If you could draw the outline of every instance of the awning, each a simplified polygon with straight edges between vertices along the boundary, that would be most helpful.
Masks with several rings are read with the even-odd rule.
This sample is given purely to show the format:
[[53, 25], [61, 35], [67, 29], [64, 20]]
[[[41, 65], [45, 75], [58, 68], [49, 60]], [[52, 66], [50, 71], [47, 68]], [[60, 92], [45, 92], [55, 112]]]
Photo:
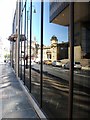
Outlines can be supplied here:
[[[16, 42], [18, 35], [16, 34], [11, 34], [11, 36], [9, 36], [8, 40], [14, 42]], [[20, 37], [20, 41], [25, 41], [26, 40], [26, 36], [23, 34], [18, 37]]]

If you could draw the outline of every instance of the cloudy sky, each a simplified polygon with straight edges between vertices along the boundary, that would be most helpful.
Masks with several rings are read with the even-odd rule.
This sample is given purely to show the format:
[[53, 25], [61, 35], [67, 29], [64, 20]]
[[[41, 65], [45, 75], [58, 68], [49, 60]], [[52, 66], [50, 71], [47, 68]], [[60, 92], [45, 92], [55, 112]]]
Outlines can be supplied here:
[[15, 9], [16, 4], [16, 0], [0, 0], [0, 39], [2, 39], [2, 40], [5, 45], [9, 45], [9, 41], [7, 40], [8, 36], [12, 33], [12, 22]]

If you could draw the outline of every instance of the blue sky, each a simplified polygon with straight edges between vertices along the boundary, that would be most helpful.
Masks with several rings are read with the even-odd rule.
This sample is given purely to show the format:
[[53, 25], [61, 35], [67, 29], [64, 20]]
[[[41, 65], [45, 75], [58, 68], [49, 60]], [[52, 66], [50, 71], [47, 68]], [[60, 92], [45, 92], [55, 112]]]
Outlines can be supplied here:
[[[12, 23], [15, 10], [16, 4], [16, 0], [0, 0], [0, 39], [1, 37], [3, 41], [6, 45], [7, 46], [9, 45], [9, 41], [7, 40], [8, 36], [12, 33]], [[44, 45], [50, 45], [50, 38], [54, 35], [56, 35], [59, 41], [60, 42], [69, 40], [68, 39], [68, 29], [65, 27], [51, 23], [49, 21], [49, 4], [50, 3], [46, 2], [44, 4]], [[41, 6], [40, 5], [41, 3], [39, 2], [35, 3], [34, 1], [33, 4], [36, 10], [36, 14], [33, 13], [32, 16], [32, 33], [33, 39], [35, 35], [37, 41], [38, 41], [39, 44], [40, 42], [40, 13], [41, 9], [40, 11]], [[2, 12], [3, 10], [3, 14]]]
[[[50, 40], [53, 35], [57, 36], [59, 42], [66, 41], [68, 41], [68, 28], [63, 26], [52, 23], [49, 22], [49, 4], [50, 3], [46, 2], [44, 4], [44, 45], [50, 45]], [[34, 14], [33, 12], [33, 19], [32, 17], [33, 21], [33, 28], [32, 26], [33, 30], [33, 36], [36, 36], [37, 41], [40, 41], [40, 3], [39, 2], [37, 3], [34, 2], [33, 4], [35, 7], [33, 9], [35, 8], [36, 9], [36, 13]]]

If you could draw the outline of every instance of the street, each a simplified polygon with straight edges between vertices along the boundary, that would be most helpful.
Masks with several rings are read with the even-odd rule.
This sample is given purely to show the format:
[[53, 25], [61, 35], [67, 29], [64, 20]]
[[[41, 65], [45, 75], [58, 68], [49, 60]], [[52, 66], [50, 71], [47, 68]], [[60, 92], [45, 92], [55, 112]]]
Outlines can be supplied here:
[[[43, 65], [43, 108], [46, 112], [49, 117], [54, 116], [65, 118], [65, 117], [67, 118], [68, 103], [69, 87], [69, 70], [57, 67], [55, 67], [47, 65]], [[73, 101], [74, 101], [73, 104], [74, 113], [73, 115], [74, 117], [77, 116], [77, 112], [74, 112], [78, 110], [79, 112], [79, 117], [82, 117], [84, 115], [88, 116], [87, 115], [88, 112], [85, 111], [90, 111], [90, 95], [89, 91], [90, 89], [90, 85], [89, 78], [90, 80], [89, 72], [87, 73], [86, 71], [78, 70], [79, 71], [74, 71], [74, 83], [73, 94], [74, 92]], [[36, 100], [40, 103], [40, 64], [36, 64], [36, 63], [32, 65], [31, 74], [32, 93]], [[29, 76], [29, 69], [25, 69], [26, 86], [29, 88], [30, 83]], [[50, 111], [47, 110], [51, 109], [50, 110]]]
[[[69, 81], [69, 76], [70, 78], [69, 74], [69, 70], [68, 69], [64, 69], [60, 67], [54, 67], [51, 65], [47, 65], [43, 64], [43, 72], [45, 73], [46, 72], [48, 74], [54, 75], [56, 77], [61, 78], [67, 81]], [[90, 76], [90, 71], [76, 70], [74, 72], [74, 83], [75, 83], [82, 86], [89, 87], [90, 85], [90, 80], [89, 82]], [[32, 67], [32, 69], [40, 70], [40, 64], [33, 64]]]

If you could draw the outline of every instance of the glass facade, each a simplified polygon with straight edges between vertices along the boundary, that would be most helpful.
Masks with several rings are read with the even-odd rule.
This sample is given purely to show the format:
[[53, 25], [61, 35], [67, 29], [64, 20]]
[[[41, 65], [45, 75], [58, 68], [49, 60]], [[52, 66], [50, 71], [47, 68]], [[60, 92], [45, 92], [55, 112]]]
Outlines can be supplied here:
[[[89, 67], [86, 66], [90, 66], [89, 59], [90, 61], [89, 56], [90, 51], [88, 47], [89, 46], [90, 48], [90, 40], [89, 42], [90, 34], [89, 36], [90, 30], [90, 19], [88, 15], [90, 15], [90, 9], [89, 11], [90, 4], [88, 3], [75, 3], [74, 7], [77, 8], [78, 5], [79, 9], [78, 7], [78, 12], [79, 13], [75, 14], [76, 10], [74, 10], [74, 18], [75, 22], [74, 27], [74, 44], [75, 48], [74, 52], [75, 50], [74, 56], [75, 56], [74, 60], [74, 64], [77, 60], [78, 61], [81, 63], [82, 67], [80, 70], [74, 70], [74, 81], [73, 86], [74, 84], [73, 89], [73, 118], [79, 118], [77, 119], [88, 118], [89, 120], [90, 116], [89, 114], [90, 110], [90, 95], [89, 91], [90, 87], [89, 76], [90, 78], [90, 72]], [[80, 14], [82, 10], [83, 15], [81, 15]], [[76, 55], [79, 53], [79, 57]], [[80, 15], [81, 16], [79, 18], [78, 15]], [[80, 51], [80, 54], [79, 52], [77, 51]]]
[[[19, 3], [19, 10], [18, 10], [20, 14], [19, 19], [19, 25], [20, 29], [19, 34], [19, 41], [18, 43], [19, 51], [17, 51], [16, 42], [12, 42], [11, 47], [12, 45], [11, 54], [12, 66], [16, 71], [16, 53], [19, 52], [18, 60], [19, 62], [18, 67], [19, 65], [19, 73], [18, 75], [28, 89], [31, 94], [38, 105], [44, 112], [48, 119], [53, 118], [66, 118], [70, 117], [74, 119], [75, 118], [90, 118], [90, 92], [89, 94], [90, 86], [90, 44], [90, 9], [89, 11], [90, 5], [87, 1], [87, 3], [75, 3], [71, 4], [67, 3], [58, 3], [37, 2], [37, 3], [27, 0]], [[68, 29], [68, 41], [59, 42], [59, 39], [54, 35], [51, 36], [51, 38], [45, 39], [44, 38], [46, 34], [49, 34], [49, 31], [46, 30], [45, 18], [47, 17], [47, 11], [45, 5], [49, 4], [50, 10], [48, 7], [50, 14], [49, 18], [51, 22], [55, 24], [63, 25], [64, 29]], [[19, 15], [15, 14], [13, 22], [13, 33], [16, 33], [17, 22], [16, 21], [18, 16]], [[38, 30], [37, 33], [39, 37], [37, 40], [36, 33], [36, 26]], [[37, 26], [34, 19], [36, 14]], [[48, 45], [44, 44], [46, 43], [51, 43]], [[60, 9], [59, 13], [56, 12]], [[75, 16], [70, 16], [73, 14]], [[83, 14], [80, 13], [83, 12]], [[37, 8], [38, 5], [38, 10]], [[38, 13], [38, 18], [37, 16]]]

